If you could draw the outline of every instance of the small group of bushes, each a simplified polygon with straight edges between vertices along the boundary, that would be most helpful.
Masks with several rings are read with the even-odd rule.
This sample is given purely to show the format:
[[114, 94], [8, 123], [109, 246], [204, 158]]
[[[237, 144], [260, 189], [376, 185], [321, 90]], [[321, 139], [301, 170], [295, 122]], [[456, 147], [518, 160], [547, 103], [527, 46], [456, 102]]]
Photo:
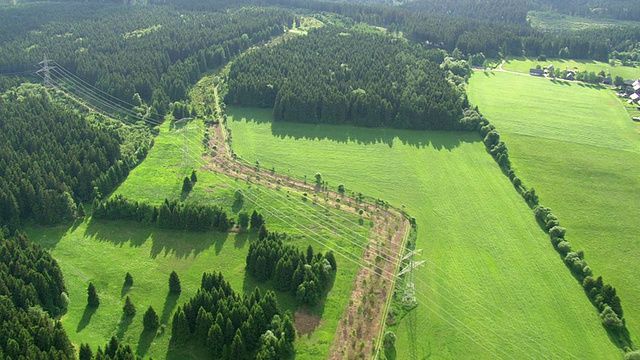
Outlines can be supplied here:
[[285, 358], [293, 354], [293, 343], [297, 337], [291, 314], [281, 312], [275, 293], [269, 290], [263, 295], [257, 286], [252, 292], [247, 292], [242, 295], [236, 294], [221, 273], [203, 273], [201, 288], [190, 300], [176, 311], [173, 317], [171, 343], [178, 347], [193, 341], [205, 347], [212, 359], [246, 359], [251, 358], [264, 360]]
[[478, 130], [488, 151], [493, 157], [529, 206], [532, 207], [537, 221], [543, 230], [548, 233], [552, 244], [574, 276], [582, 285], [588, 297], [600, 313], [603, 326], [610, 332], [619, 336], [626, 332], [620, 298], [616, 294], [616, 289], [610, 285], [604, 283], [601, 276], [594, 278], [593, 272], [584, 258], [584, 252], [572, 249], [571, 244], [565, 239], [566, 229], [560, 226], [559, 219], [552, 213], [551, 209], [539, 204], [539, 199], [534, 188], [527, 188], [516, 175], [509, 160], [508, 150], [505, 143], [500, 140], [500, 136], [493, 125], [488, 122], [476, 109], [472, 110], [477, 112], [480, 119], [478, 123]]
[[166, 200], [159, 206], [153, 206], [146, 202], [138, 202], [129, 200], [121, 195], [117, 195], [107, 200], [94, 202], [94, 208], [93, 217], [97, 219], [138, 221], [147, 224], [154, 224], [160, 228], [196, 231], [206, 231], [211, 230], [226, 231], [234, 225], [234, 220], [229, 218], [224, 210], [216, 206], [180, 203], [176, 200], [172, 201]]
[[250, 245], [246, 260], [246, 268], [248, 273], [260, 281], [274, 280], [275, 287], [279, 290], [292, 292], [300, 304], [316, 305], [329, 285], [332, 277], [337, 269], [334, 253], [330, 251], [325, 254], [315, 253], [310, 245], [307, 249], [306, 254], [291, 245], [285, 245], [283, 241], [287, 235], [274, 232], [261, 232], [258, 239]]

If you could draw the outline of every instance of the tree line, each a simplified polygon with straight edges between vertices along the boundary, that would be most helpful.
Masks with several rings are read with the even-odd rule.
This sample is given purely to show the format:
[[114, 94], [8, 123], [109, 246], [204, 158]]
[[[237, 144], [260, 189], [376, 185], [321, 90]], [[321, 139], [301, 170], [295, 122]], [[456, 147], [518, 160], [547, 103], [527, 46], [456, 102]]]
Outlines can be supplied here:
[[75, 352], [60, 322], [50, 318], [66, 310], [69, 301], [61, 272], [57, 262], [45, 251], [35, 244], [30, 243], [26, 235], [16, 232], [14, 237], [5, 240], [0, 232], [0, 358], [59, 359], [75, 359]]
[[226, 103], [248, 106], [273, 107], [274, 120], [281, 121], [341, 124], [374, 127], [383, 126], [413, 129], [456, 129], [463, 108], [468, 105], [467, 96], [448, 80], [448, 72], [439, 66], [443, 59], [442, 52], [425, 50], [420, 47], [391, 37], [335, 27], [326, 27], [312, 31], [306, 36], [290, 40], [278, 46], [265, 48], [242, 57], [233, 63], [229, 75], [229, 86]]
[[225, 359], [259, 359], [264, 360], [285, 358], [293, 354], [293, 343], [297, 337], [291, 313], [282, 313], [274, 292], [269, 290], [263, 295], [257, 286], [253, 291], [240, 295], [234, 292], [221, 273], [204, 273], [199, 291], [173, 314], [171, 343], [175, 346], [182, 346], [188, 343], [192, 343], [205, 347], [212, 358]]
[[585, 259], [583, 251], [574, 250], [565, 237], [567, 229], [560, 226], [560, 221], [553, 213], [551, 209], [540, 204], [534, 188], [527, 188], [516, 175], [511, 166], [508, 155], [508, 150], [504, 142], [500, 140], [500, 135], [492, 124], [478, 112], [477, 106], [473, 111], [478, 120], [478, 130], [488, 151], [511, 181], [515, 188], [533, 210], [535, 218], [542, 229], [547, 233], [554, 248], [561, 256], [565, 264], [575, 278], [582, 285], [586, 295], [594, 306], [598, 309], [603, 327], [624, 347], [633, 348], [633, 344], [626, 329], [621, 301], [614, 287], [609, 284], [604, 283], [602, 276], [595, 277], [592, 270]]
[[161, 228], [194, 231], [207, 231], [211, 230], [226, 231], [234, 225], [235, 221], [229, 218], [226, 212], [217, 206], [183, 203], [176, 200], [170, 201], [166, 199], [160, 206], [154, 206], [146, 202], [131, 201], [119, 194], [103, 201], [95, 201], [93, 217], [97, 219], [116, 220], [128, 220], [141, 222], [145, 224], [152, 224]]
[[291, 245], [284, 245], [283, 240], [287, 235], [274, 232], [266, 232], [261, 232], [257, 241], [251, 243], [246, 259], [246, 266], [247, 272], [261, 282], [273, 279], [276, 289], [293, 293], [299, 304], [315, 305], [319, 302], [323, 294], [327, 291], [333, 277], [337, 270], [337, 266], [334, 254], [330, 251], [325, 254], [315, 252], [309, 244], [306, 253]]
[[41, 93], [23, 93], [11, 91], [0, 98], [0, 126], [3, 130], [0, 134], [0, 225], [6, 226], [5, 231], [11, 232], [27, 219], [32, 219], [41, 224], [53, 224], [82, 215], [81, 203], [92, 199], [99, 193], [108, 193], [128, 174], [129, 166], [123, 159], [120, 149], [121, 141], [116, 131], [106, 131], [89, 123], [86, 118], [50, 100], [43, 88]]

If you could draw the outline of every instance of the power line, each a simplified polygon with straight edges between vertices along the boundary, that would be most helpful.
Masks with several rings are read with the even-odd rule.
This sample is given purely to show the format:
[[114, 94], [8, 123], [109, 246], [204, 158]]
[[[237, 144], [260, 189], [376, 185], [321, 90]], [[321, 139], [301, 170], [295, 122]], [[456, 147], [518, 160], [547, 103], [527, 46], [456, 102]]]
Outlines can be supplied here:
[[[123, 107], [122, 106], [115, 103], [116, 102], [111, 102], [98, 95], [97, 95], [94, 93], [92, 98], [97, 101], [101, 102], [101, 103], [109, 106], [113, 109], [123, 109]], [[355, 261], [347, 257], [341, 252], [336, 250], [337, 251], [335, 252], [351, 261]], [[84, 87], [84, 89], [90, 89], [86, 87], [88, 86], [84, 86], [77, 81], [73, 84], [77, 85], [75, 86], [82, 85], [78, 87]], [[377, 267], [377, 265], [370, 263], [366, 263], [371, 266], [372, 265], [375, 267]], [[254, 203], [255, 205], [260, 207], [264, 208], [264, 206], [261, 206], [255, 202]], [[324, 242], [320, 242], [319, 243], [325, 245], [323, 246], [327, 246], [326, 244], [328, 243]], [[347, 252], [349, 255], [354, 256], [354, 254], [348, 251]], [[141, 120], [144, 120], [136, 115], [137, 116], [133, 116]], [[396, 276], [395, 275], [391, 274], [392, 278], [394, 278], [395, 280]], [[436, 314], [440, 317], [442, 316], [436, 312]], [[357, 262], [355, 263], [360, 265], [362, 263]], [[156, 121], [156, 125], [157, 123], [159, 126], [160, 123]], [[314, 221], [308, 218], [306, 219], [308, 219], [313, 222]], [[185, 139], [188, 137], [184, 136], [184, 140]], [[384, 271], [386, 271], [387, 270], [381, 269]], [[390, 280], [387, 276], [386, 279], [388, 279]], [[190, 156], [192, 155], [188, 155], [192, 158], [194, 158]], [[357, 256], [354, 257], [358, 258]], [[195, 161], [198, 162], [198, 160]]]

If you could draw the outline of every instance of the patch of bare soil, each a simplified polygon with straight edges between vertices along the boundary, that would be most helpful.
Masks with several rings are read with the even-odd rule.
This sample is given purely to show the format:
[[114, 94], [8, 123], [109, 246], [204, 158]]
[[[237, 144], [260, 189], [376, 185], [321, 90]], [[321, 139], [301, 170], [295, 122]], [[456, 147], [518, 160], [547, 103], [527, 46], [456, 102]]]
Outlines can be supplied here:
[[299, 336], [310, 334], [320, 325], [320, 317], [316, 315], [312, 315], [307, 313], [307, 311], [303, 309], [304, 310], [299, 310], [294, 313], [294, 324]]

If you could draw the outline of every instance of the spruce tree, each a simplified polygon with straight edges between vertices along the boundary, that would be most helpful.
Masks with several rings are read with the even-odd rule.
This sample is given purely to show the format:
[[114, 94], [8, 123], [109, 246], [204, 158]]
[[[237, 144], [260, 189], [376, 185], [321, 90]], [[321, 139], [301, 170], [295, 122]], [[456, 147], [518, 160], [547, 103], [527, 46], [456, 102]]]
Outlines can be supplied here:
[[146, 312], [145, 313], [143, 319], [143, 323], [145, 331], [154, 330], [159, 326], [159, 319], [157, 314], [154, 309], [150, 306]]
[[84, 344], [84, 343], [80, 345], [79, 354], [79, 360], [91, 360], [93, 356], [93, 354], [89, 344]]
[[124, 285], [126, 287], [131, 287], [133, 284], [133, 278], [132, 276], [128, 271], [125, 276]]
[[223, 347], [224, 343], [224, 339], [222, 331], [219, 325], [216, 323], [210, 327], [207, 337], [207, 346], [213, 358], [220, 358], [222, 355]]
[[173, 319], [172, 326], [172, 337], [178, 345], [185, 344], [189, 340], [190, 334], [190, 329], [189, 324], [184, 311], [181, 307], [175, 314]]
[[191, 174], [190, 179], [191, 183], [194, 184], [196, 183], [198, 179], [197, 180], [196, 170], [193, 170]]
[[135, 307], [131, 300], [129, 296], [127, 296], [125, 301], [125, 305], [123, 307], [123, 312], [125, 316], [130, 317], [135, 315], [136, 311]]
[[88, 287], [88, 306], [93, 307], [98, 307], [100, 303], [96, 290], [95, 286], [91, 282]]
[[242, 334], [240, 330], [241, 329], [238, 329], [232, 341], [230, 350], [233, 355], [234, 358], [243, 359], [246, 351], [244, 343], [242, 339]]
[[192, 189], [193, 185], [189, 177], [185, 177], [183, 181], [182, 192], [188, 192]]
[[180, 294], [181, 292], [181, 286], [179, 278], [176, 272], [172, 271], [169, 278], [169, 290], [170, 294]]

